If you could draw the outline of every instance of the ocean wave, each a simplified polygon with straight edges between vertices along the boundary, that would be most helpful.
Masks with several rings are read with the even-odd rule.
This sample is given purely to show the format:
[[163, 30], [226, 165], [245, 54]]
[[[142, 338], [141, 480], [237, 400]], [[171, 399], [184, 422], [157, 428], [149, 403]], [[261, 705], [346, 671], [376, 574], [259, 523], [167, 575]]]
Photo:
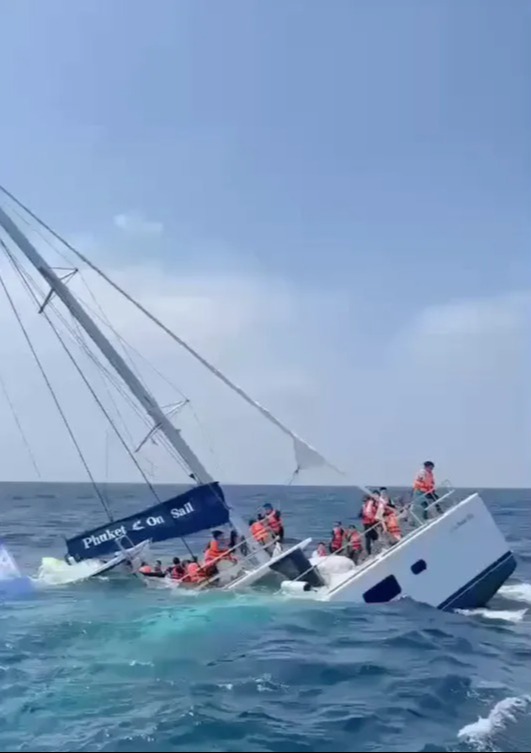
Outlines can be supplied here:
[[478, 609], [466, 610], [455, 610], [460, 614], [467, 616], [476, 616], [492, 620], [497, 620], [506, 622], [517, 623], [523, 620], [528, 610], [527, 609], [517, 610], [497, 610], [486, 608], [476, 608]]
[[531, 583], [518, 583], [506, 585], [500, 589], [499, 594], [505, 598], [508, 599], [525, 603], [531, 604]]
[[490, 711], [487, 717], [479, 717], [477, 721], [461, 728], [458, 733], [458, 739], [462, 740], [475, 747], [482, 750], [485, 745], [494, 734], [504, 729], [508, 723], [516, 721], [516, 712], [521, 712], [526, 710], [531, 703], [531, 696], [526, 696], [516, 697], [507, 697], [497, 703]]

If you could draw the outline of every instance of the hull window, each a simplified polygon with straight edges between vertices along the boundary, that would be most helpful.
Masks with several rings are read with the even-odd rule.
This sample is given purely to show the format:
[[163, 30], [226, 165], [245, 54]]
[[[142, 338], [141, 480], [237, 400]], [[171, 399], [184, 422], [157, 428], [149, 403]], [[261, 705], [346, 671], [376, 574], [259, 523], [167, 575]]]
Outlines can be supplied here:
[[423, 572], [427, 569], [427, 565], [425, 561], [426, 560], [421, 559], [417, 561], [411, 566], [411, 570], [413, 574], [417, 575]]
[[402, 590], [395, 576], [390, 575], [364, 593], [363, 598], [366, 603], [383, 603], [388, 602], [400, 595]]

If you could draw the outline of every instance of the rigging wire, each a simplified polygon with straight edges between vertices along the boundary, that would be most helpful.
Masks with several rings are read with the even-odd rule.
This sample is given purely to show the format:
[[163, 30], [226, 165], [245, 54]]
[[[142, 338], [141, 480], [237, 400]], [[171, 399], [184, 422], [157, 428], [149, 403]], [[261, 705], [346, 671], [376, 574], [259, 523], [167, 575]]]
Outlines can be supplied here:
[[[0, 273], [0, 283], [33, 357], [60, 415], [93, 487], [103, 507], [112, 521], [112, 514], [94, 478], [80, 446], [71, 427], [67, 417], [61, 405], [39, 357], [34, 347], [28, 332], [21, 318], [13, 299], [10, 294], [2, 275]], [[4, 241], [0, 237], [0, 245], [10, 257], [10, 252]]]
[[[134, 454], [127, 444], [99, 397], [85, 375], [51, 319], [46, 312], [41, 311], [65, 352], [114, 431], [120, 442], [135, 465], [158, 504], [162, 501], [155, 488], [140, 465]], [[93, 486], [103, 507], [112, 522], [113, 515], [106, 497], [99, 488], [92, 475], [88, 466], [85, 461], [56, 396], [35, 352], [31, 342], [15, 308], [14, 311], [26, 337], [28, 344], [33, 352], [45, 380], [48, 385], [73, 441], [81, 457]], [[39, 301], [34, 290], [26, 278], [26, 274], [40, 293], [39, 287], [27, 272], [20, 266], [3, 240], [0, 237], [0, 244], [6, 253], [11, 264], [34, 301], [39, 307]], [[81, 336], [76, 334], [73, 329], [52, 303], [52, 308], [62, 321], [72, 336], [84, 346], [85, 352], [89, 354], [96, 365], [102, 366]], [[191, 557], [196, 557], [185, 537], [180, 537], [183, 544]], [[0, 276], [0, 282], [11, 304], [13, 303], [2, 278]], [[183, 462], [174, 448], [170, 445], [176, 456], [186, 470]], [[106, 457], [106, 466], [108, 470], [108, 457]]]
[[[158, 502], [162, 501], [151, 483], [140, 466], [137, 460], [118, 429], [109, 413], [87, 378], [53, 322], [45, 311], [41, 312], [57, 338], [63, 349], [95, 401], [109, 423], [127, 453], [137, 468], [152, 494]], [[5, 244], [1, 242], [8, 255], [10, 260], [36, 304], [39, 305], [38, 299], [34, 291], [24, 277], [9, 249], [6, 249]], [[109, 515], [110, 508], [105, 500], [104, 506]], [[104, 500], [104, 495], [100, 492], [100, 499]]]
[[345, 473], [335, 466], [310, 445], [295, 434], [267, 409], [254, 400], [240, 387], [234, 383], [185, 341], [177, 335], [155, 316], [148, 311], [142, 304], [131, 296], [84, 255], [63, 238], [10, 192], [4, 186], [0, 185], [0, 190], [37, 222], [94, 271], [147, 317], [219, 379], [234, 391], [244, 400], [251, 405], [280, 430], [291, 437], [293, 441], [303, 443], [323, 463], [344, 477]]
[[38, 478], [43, 479], [34, 454], [32, 450], [17, 413], [14, 405], [10, 397], [4, 381], [0, 374], [0, 387], [9, 406], [14, 420], [16, 424], [23, 442]]
[[[145, 423], [147, 427], [151, 428], [151, 424], [143, 412], [117, 379], [115, 375], [107, 370], [88, 347], [83, 338], [75, 337], [71, 327], [67, 324], [54, 305], [50, 303], [56, 314], [97, 368], [106, 373], [107, 377], [114, 385], [117, 390], [133, 408], [137, 414]], [[139, 377], [139, 370], [125, 347], [135, 350], [114, 328], [79, 268], [78, 273], [84, 285], [100, 310], [102, 315], [97, 314], [92, 307], [79, 297], [80, 302], [92, 313], [106, 325], [118, 340], [122, 350], [134, 373]], [[26, 217], [15, 208], [11, 209], [25, 224], [30, 230], [34, 232], [67, 263], [71, 265], [71, 260], [37, 227], [33, 227]], [[79, 253], [69, 243], [58, 235], [6, 190], [0, 186], [1, 190], [7, 195], [33, 219], [50, 233], [58, 241], [74, 253]], [[189, 472], [184, 461], [168, 439], [164, 436], [158, 440], [168, 453], [188, 476]], [[210, 440], [194, 409], [190, 403], [190, 411], [198, 426], [213, 458], [215, 454]], [[144, 361], [185, 400], [190, 401], [179, 388], [153, 366], [147, 359], [137, 352]], [[123, 424], [132, 444], [134, 443], [125, 422], [111, 396], [109, 395], [111, 402], [115, 408]], [[26, 275], [32, 280], [34, 287], [44, 295], [29, 273], [25, 271]], [[78, 331], [80, 326], [75, 322]]]

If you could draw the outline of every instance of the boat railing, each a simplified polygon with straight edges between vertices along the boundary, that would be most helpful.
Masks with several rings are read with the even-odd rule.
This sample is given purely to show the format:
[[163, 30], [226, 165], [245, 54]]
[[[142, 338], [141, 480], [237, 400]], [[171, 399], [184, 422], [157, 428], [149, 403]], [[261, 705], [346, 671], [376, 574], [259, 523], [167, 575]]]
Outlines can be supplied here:
[[[396, 510], [395, 514], [398, 520], [411, 524], [411, 528], [399, 541], [381, 548], [377, 554], [367, 556], [355, 569], [356, 574], [368, 567], [383, 555], [390, 551], [409, 539], [415, 532], [429, 524], [434, 518], [429, 516], [430, 511], [434, 508], [444, 513], [459, 502], [453, 500], [455, 492], [449, 481], [444, 481], [438, 488], [443, 494], [435, 499], [427, 498], [427, 494], [416, 494], [400, 509]], [[270, 556], [274, 556], [273, 551], [277, 541], [274, 537], [267, 544], [262, 545], [251, 536], [241, 537], [239, 541], [225, 552], [225, 556], [232, 555], [235, 559], [234, 565], [242, 567], [256, 559], [256, 547], [261, 546]], [[320, 564], [341, 554], [346, 554], [352, 546], [347, 540], [340, 549], [321, 558], [319, 563], [313, 564], [293, 580], [298, 581], [317, 569]], [[228, 573], [219, 571], [197, 584], [197, 590], [202, 590], [220, 581]], [[382, 538], [382, 522], [378, 521], [374, 525], [359, 532], [363, 542], [364, 537], [372, 530], [376, 530], [379, 534], [378, 541]], [[246, 570], [236, 575], [230, 582], [231, 586], [250, 571]], [[423, 520], [424, 515], [429, 517]]]
[[[225, 551], [224, 556], [230, 555], [235, 557], [234, 565], [238, 565], [242, 567], [247, 563], [253, 563], [253, 558], [256, 562], [256, 548], [260, 547], [271, 556], [275, 556], [269, 550], [276, 545], [276, 539], [273, 538], [268, 544], [262, 545], [251, 536], [247, 537], [242, 536], [238, 542], [232, 547]], [[202, 581], [198, 585], [198, 590], [204, 589], [223, 578], [227, 572], [219, 571], [210, 577]], [[235, 583], [238, 579], [246, 575], [249, 571], [244, 571], [236, 576], [231, 580], [231, 584]], [[243, 555], [242, 550], [247, 547], [247, 553]], [[202, 565], [203, 569], [206, 566]]]
[[[444, 494], [433, 499], [424, 494], [413, 495], [411, 500], [395, 513], [398, 520], [413, 523], [413, 527], [401, 539], [382, 548], [377, 554], [367, 556], [360, 565], [356, 566], [351, 574], [356, 575], [370, 566], [379, 559], [407, 541], [421, 529], [427, 526], [435, 519], [457, 505], [462, 500], [455, 500], [455, 490], [448, 481], [444, 481], [437, 489], [445, 490]], [[313, 564], [293, 580], [297, 582], [313, 571], [319, 572], [318, 568], [323, 562], [331, 560], [339, 554], [348, 552], [352, 544], [347, 540], [340, 549], [321, 558], [318, 563]], [[362, 538], [372, 530], [378, 531], [379, 537], [382, 532], [382, 521], [378, 522], [359, 533]], [[437, 517], [429, 517], [429, 512], [434, 508], [438, 511]], [[422, 518], [418, 516], [419, 511], [414, 508], [420, 504], [422, 508]], [[428, 516], [425, 520], [424, 513]], [[423, 505], [423, 501], [429, 504]]]

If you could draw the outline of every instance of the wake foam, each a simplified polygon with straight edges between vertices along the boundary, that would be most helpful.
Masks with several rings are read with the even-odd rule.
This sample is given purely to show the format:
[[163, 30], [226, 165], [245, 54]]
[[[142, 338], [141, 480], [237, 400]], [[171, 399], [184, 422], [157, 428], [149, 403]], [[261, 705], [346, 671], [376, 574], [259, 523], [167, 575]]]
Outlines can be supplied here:
[[505, 728], [508, 722], [512, 722], [516, 721], [515, 712], [526, 710], [531, 703], [531, 696], [527, 696], [519, 697], [507, 697], [497, 703], [492, 709], [487, 717], [481, 717], [474, 723], [464, 726], [458, 733], [457, 738], [482, 749], [485, 744], [493, 734]]
[[499, 591], [500, 595], [507, 599], [526, 603], [531, 605], [531, 584], [527, 583], [519, 583], [515, 584], [504, 585]]
[[504, 621], [514, 623], [521, 622], [528, 610], [527, 609], [517, 610], [496, 610], [485, 608], [477, 608], [479, 609], [463, 610], [455, 610], [459, 613], [466, 616], [479, 616], [487, 619]]

